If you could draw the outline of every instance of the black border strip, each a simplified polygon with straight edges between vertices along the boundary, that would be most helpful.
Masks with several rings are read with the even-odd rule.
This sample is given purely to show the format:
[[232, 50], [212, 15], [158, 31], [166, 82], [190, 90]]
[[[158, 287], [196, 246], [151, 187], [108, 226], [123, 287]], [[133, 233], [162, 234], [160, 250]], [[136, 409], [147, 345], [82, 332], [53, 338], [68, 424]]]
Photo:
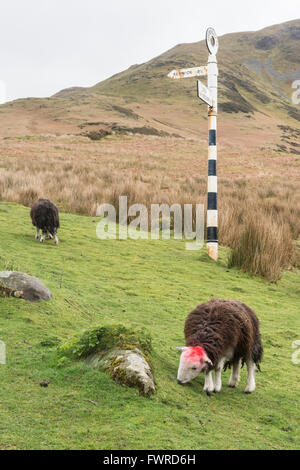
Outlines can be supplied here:
[[217, 174], [217, 161], [214, 159], [209, 159], [208, 162], [208, 176], [216, 176]]
[[218, 227], [207, 227], [207, 242], [218, 242]]
[[215, 192], [208, 192], [207, 205], [207, 210], [217, 210], [217, 193]]
[[210, 129], [209, 132], [209, 146], [215, 146], [216, 144], [216, 130], [214, 129]]

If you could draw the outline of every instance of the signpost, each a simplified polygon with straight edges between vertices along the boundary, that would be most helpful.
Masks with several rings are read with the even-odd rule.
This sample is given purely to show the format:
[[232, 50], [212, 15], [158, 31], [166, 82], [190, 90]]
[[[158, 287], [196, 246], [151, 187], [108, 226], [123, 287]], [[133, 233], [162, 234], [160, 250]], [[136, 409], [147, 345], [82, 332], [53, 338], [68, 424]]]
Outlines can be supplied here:
[[197, 92], [198, 98], [208, 105], [208, 174], [207, 197], [207, 254], [217, 262], [218, 256], [218, 222], [217, 199], [217, 144], [216, 140], [217, 118], [217, 85], [218, 71], [216, 55], [218, 50], [218, 38], [213, 28], [208, 28], [206, 32], [206, 44], [209, 51], [208, 63], [207, 66], [201, 66], [188, 69], [179, 69], [171, 71], [167, 76], [174, 79], [195, 77], [196, 76], [207, 76], [207, 87], [199, 80], [197, 80]]

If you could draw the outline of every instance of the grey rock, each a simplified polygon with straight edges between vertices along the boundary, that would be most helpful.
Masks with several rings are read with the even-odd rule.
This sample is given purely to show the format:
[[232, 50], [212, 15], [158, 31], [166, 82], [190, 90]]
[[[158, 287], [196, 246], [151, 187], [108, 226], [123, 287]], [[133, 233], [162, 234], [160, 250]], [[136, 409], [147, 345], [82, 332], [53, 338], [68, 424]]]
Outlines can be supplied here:
[[94, 353], [86, 358], [86, 363], [91, 366], [107, 372], [118, 383], [130, 386], [137, 387], [142, 395], [149, 395], [156, 392], [153, 375], [150, 366], [139, 349], [127, 350], [114, 349], [104, 352], [102, 351]]
[[24, 299], [32, 302], [46, 300], [50, 299], [52, 295], [49, 289], [37, 278], [20, 272], [14, 271], [2, 271], [0, 274], [0, 297], [8, 297], [12, 296]]

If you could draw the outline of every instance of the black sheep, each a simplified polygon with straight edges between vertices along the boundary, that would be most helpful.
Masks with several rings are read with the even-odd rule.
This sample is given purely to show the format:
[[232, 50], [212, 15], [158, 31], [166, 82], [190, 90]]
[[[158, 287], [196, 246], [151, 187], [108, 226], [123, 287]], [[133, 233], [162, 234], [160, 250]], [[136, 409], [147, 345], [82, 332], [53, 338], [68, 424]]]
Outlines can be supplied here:
[[[32, 224], [36, 227], [36, 233], [35, 237], [37, 241], [40, 238], [40, 242], [44, 242], [46, 237], [54, 238], [54, 243], [58, 244], [57, 230], [60, 226], [59, 219], [59, 215], [57, 207], [48, 199], [38, 199], [33, 205], [31, 209], [30, 214], [32, 220]], [[40, 230], [42, 230], [42, 235], [40, 236]]]

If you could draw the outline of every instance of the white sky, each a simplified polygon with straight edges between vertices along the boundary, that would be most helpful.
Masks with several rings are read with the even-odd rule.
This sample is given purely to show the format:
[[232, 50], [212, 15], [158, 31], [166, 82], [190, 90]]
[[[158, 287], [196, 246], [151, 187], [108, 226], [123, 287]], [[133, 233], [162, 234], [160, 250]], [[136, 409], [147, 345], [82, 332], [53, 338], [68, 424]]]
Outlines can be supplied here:
[[299, 0], [253, 0], [249, 1], [227, 0], [101, 0], [1, 0], [0, 13], [0, 102], [22, 97], [37, 96], [48, 96], [64, 88], [72, 86], [90, 86], [134, 64], [144, 62], [162, 53], [179, 43], [203, 40], [207, 26], [214, 27], [218, 35], [247, 30], [257, 30], [270, 25], [298, 18], [300, 11]]

